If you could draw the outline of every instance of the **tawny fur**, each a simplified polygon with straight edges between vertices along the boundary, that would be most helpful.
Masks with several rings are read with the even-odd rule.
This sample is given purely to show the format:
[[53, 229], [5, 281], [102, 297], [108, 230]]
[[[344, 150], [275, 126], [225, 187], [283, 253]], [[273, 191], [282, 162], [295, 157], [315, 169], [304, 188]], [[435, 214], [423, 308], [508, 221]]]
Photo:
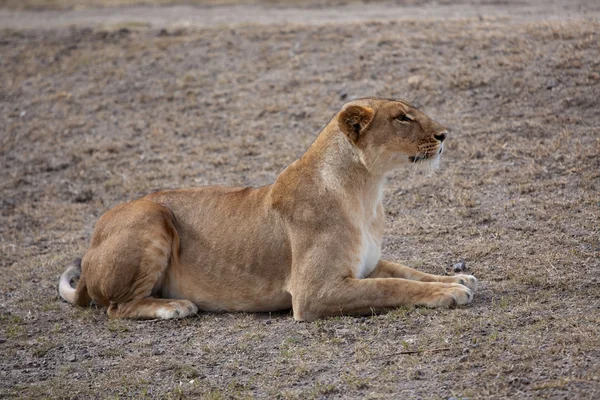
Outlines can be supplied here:
[[158, 192], [116, 207], [104, 214], [96, 224], [90, 247], [82, 259], [80, 280], [75, 290], [69, 284], [80, 272], [72, 266], [60, 278], [59, 291], [65, 300], [85, 307], [90, 301], [106, 306], [110, 317], [133, 318], [179, 318], [194, 314], [197, 310], [265, 312], [292, 308], [296, 320], [308, 320], [339, 314], [362, 314], [396, 306], [419, 305], [431, 307], [458, 305], [470, 302], [478, 281], [471, 275], [436, 276], [380, 259], [382, 237], [385, 225], [382, 198], [385, 174], [403, 164], [438, 159], [446, 133], [445, 128], [405, 102], [393, 100], [367, 98], [349, 102], [327, 125], [304, 155], [283, 171], [273, 184], [259, 188], [209, 187]]

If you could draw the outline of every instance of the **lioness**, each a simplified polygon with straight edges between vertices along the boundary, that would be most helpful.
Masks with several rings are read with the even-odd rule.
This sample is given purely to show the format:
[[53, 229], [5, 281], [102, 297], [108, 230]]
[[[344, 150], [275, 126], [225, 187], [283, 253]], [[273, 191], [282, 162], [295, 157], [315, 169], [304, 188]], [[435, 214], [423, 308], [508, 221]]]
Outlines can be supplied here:
[[[60, 277], [59, 292], [66, 301], [82, 306], [94, 302], [108, 307], [107, 316], [117, 318], [184, 318], [200, 310], [262, 312], [292, 308], [294, 319], [307, 321], [339, 314], [364, 314], [390, 307], [413, 305], [436, 307], [469, 303], [477, 286], [477, 279], [470, 275], [436, 276], [380, 259], [384, 219], [382, 197], [386, 173], [403, 164], [438, 161], [447, 132], [445, 128], [404, 101], [366, 98], [348, 102], [325, 127], [307, 151], [281, 173], [273, 184], [259, 188], [207, 187], [157, 192], [109, 210], [97, 222], [89, 249], [80, 262], [68, 268]], [[80, 275], [76, 290], [70, 283]]]

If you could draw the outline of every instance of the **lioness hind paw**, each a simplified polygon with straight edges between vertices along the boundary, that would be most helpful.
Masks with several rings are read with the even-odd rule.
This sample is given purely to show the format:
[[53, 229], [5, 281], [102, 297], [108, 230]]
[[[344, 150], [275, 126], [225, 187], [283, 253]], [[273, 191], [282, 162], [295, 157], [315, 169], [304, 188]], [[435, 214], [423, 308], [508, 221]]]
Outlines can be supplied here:
[[163, 305], [162, 305], [156, 309], [156, 317], [163, 319], [173, 319], [184, 318], [193, 314], [197, 313], [198, 309], [195, 304], [188, 300], [175, 300]]

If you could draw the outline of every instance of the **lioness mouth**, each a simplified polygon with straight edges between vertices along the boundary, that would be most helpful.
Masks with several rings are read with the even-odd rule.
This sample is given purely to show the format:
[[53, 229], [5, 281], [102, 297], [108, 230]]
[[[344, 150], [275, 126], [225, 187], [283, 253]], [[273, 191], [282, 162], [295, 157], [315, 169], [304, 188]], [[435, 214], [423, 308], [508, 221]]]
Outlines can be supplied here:
[[428, 160], [440, 155], [443, 151], [443, 147], [441, 145], [438, 150], [435, 152], [422, 153], [418, 154], [415, 156], [409, 156], [409, 160], [414, 163], [420, 162], [421, 161]]

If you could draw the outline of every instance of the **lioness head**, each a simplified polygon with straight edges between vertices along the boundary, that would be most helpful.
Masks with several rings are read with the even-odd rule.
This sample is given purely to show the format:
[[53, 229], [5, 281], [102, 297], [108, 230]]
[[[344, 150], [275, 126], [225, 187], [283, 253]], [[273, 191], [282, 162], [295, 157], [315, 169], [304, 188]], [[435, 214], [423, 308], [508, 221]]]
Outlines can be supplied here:
[[367, 98], [353, 101], [346, 104], [336, 117], [340, 129], [358, 152], [361, 162], [370, 170], [374, 169], [386, 172], [403, 163], [415, 163], [428, 160], [435, 163], [439, 158], [443, 148], [443, 142], [447, 136], [447, 129], [405, 101]]

